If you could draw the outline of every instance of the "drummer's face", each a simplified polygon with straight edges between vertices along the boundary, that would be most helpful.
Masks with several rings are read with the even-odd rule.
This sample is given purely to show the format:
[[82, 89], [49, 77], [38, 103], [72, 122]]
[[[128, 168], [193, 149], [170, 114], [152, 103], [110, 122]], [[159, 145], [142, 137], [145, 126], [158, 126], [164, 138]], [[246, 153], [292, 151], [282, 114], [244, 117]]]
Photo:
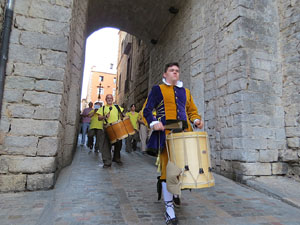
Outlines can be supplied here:
[[165, 73], [163, 75], [166, 80], [169, 84], [176, 85], [178, 80], [179, 80], [179, 69], [176, 65], [172, 65], [174, 66], [169, 67]]
[[106, 101], [108, 105], [112, 105], [113, 101], [113, 96], [111, 95], [107, 95], [106, 97]]

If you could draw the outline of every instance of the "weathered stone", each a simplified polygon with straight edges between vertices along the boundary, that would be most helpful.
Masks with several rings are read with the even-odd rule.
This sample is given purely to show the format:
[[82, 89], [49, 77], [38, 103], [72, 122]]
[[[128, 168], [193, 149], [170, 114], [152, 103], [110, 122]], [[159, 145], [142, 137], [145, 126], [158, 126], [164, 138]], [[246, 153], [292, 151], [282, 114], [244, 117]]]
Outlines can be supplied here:
[[56, 138], [41, 138], [38, 143], [38, 148], [37, 155], [40, 156], [55, 156], [60, 148], [60, 139]]
[[239, 174], [248, 175], [266, 175], [270, 175], [272, 174], [271, 169], [271, 163], [250, 163], [234, 162], [233, 165], [234, 171]]
[[29, 102], [34, 105], [40, 105], [46, 108], [51, 108], [56, 107], [60, 105], [62, 96], [57, 94], [53, 94], [45, 92], [27, 91], [26, 91], [23, 98], [25, 101]]
[[67, 37], [54, 35], [49, 35], [33, 32], [22, 32], [20, 39], [20, 43], [26, 46], [28, 46], [36, 48], [49, 49], [63, 51], [67, 51], [68, 41]]
[[293, 148], [299, 148], [300, 146], [300, 137], [296, 137], [292, 138], [287, 138], [287, 143], [288, 147]]
[[19, 75], [41, 79], [58, 80], [62, 81], [64, 79], [64, 75], [65, 75], [64, 69], [47, 66], [45, 66], [30, 64], [16, 63], [14, 73]]
[[43, 25], [44, 21], [41, 19], [34, 18], [30, 18], [23, 16], [18, 16], [18, 14], [15, 18], [15, 27], [16, 27], [21, 30], [34, 31], [41, 32], [42, 30]]
[[53, 120], [57, 120], [61, 121], [60, 116], [61, 111], [59, 107], [51, 108], [46, 108], [47, 106], [45, 107], [36, 107], [35, 112], [33, 118], [34, 119], [38, 119]]
[[53, 66], [57, 68], [57, 67], [64, 68], [66, 66], [67, 58], [67, 54], [63, 52], [61, 52], [46, 50], [48, 51], [42, 51], [42, 59], [43, 65]]
[[274, 162], [278, 161], [278, 150], [260, 150], [259, 153], [259, 160], [257, 161], [262, 162]]
[[5, 89], [4, 93], [4, 97], [3, 97], [6, 102], [11, 103], [16, 103], [21, 102], [23, 98], [24, 90], [9, 89]]
[[44, 1], [34, 0], [33, 2], [32, 0], [31, 6], [29, 11], [29, 15], [33, 17], [35, 17], [47, 19], [51, 20], [64, 22], [68, 22], [71, 17], [71, 9], [50, 4], [50, 3]]
[[4, 174], [8, 172], [8, 165], [6, 160], [0, 156], [0, 174]]
[[23, 119], [13, 119], [11, 123], [11, 134], [14, 135], [30, 135], [49, 136], [53, 136], [57, 135], [59, 128], [59, 121], [45, 121], [41, 120]]
[[287, 174], [288, 170], [288, 165], [287, 163], [283, 163], [280, 162], [276, 163], [272, 163], [272, 174], [277, 175], [283, 175]]
[[46, 91], [52, 93], [62, 94], [64, 91], [63, 83], [60, 81], [56, 81], [42, 80], [38, 80], [37, 82], [36, 80], [35, 90], [40, 91]]
[[27, 189], [32, 191], [37, 190], [45, 189], [49, 189], [53, 187], [55, 182], [55, 177], [54, 173], [49, 173], [51, 174], [38, 174], [28, 175], [27, 178]]
[[0, 192], [18, 191], [24, 191], [25, 189], [26, 179], [26, 175], [0, 175]]
[[11, 117], [18, 118], [32, 118], [33, 115], [35, 111], [35, 107], [31, 105], [19, 104], [14, 104], [12, 105], [8, 105], [7, 110]]
[[9, 172], [14, 173], [51, 173], [55, 171], [56, 169], [56, 165], [55, 158], [53, 157], [34, 157], [14, 156], [3, 156], [9, 166]]
[[38, 138], [33, 136], [6, 136], [5, 141], [5, 146], [10, 147], [36, 147], [38, 142]]
[[[15, 44], [10, 44], [9, 47], [9, 55], [8, 57], [11, 61], [21, 63], [26, 63], [39, 64], [40, 58], [40, 53], [38, 49], [33, 49], [26, 46]], [[31, 57], [28, 57], [29, 56]]]
[[45, 33], [53, 34], [54, 35], [58, 34], [61, 35], [68, 36], [69, 32], [70, 32], [70, 28], [68, 23], [64, 23], [55, 21], [51, 21], [47, 20], [44, 24], [44, 29], [43, 29]]

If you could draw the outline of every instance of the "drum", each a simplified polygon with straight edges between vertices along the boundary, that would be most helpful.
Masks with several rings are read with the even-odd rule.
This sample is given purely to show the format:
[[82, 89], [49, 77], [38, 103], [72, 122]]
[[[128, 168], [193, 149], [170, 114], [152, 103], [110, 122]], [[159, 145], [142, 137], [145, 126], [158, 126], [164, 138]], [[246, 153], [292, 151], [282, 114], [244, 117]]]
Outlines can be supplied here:
[[135, 132], [131, 123], [129, 117], [125, 117], [121, 120], [119, 120], [113, 123], [107, 124], [105, 128], [105, 130], [107, 133], [110, 140], [111, 144], [113, 144], [119, 140], [121, 140], [127, 138], [129, 134], [130, 135], [134, 134]]
[[166, 145], [169, 156], [169, 160], [173, 162], [178, 167], [183, 171], [179, 178], [181, 185], [181, 189], [197, 189], [211, 187], [215, 184], [214, 178], [212, 172], [210, 156], [210, 152], [209, 141], [208, 136], [206, 132], [182, 132], [178, 133], [169, 133], [166, 138], [168, 144]]

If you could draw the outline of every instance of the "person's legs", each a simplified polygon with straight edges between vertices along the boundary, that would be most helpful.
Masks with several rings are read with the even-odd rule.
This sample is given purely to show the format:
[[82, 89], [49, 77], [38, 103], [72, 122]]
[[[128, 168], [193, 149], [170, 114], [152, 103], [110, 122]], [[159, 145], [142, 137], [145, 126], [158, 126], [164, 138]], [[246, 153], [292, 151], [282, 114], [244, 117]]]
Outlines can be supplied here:
[[101, 152], [102, 154], [102, 158], [104, 165], [103, 167], [105, 168], [110, 167], [112, 162], [111, 157], [111, 145], [107, 134], [105, 133], [107, 132], [104, 132], [103, 147]]
[[146, 146], [147, 136], [147, 132], [148, 128], [145, 125], [141, 124], [140, 126], [139, 135], [141, 143], [141, 150], [142, 152], [146, 152]]
[[162, 189], [164, 200], [165, 208], [166, 210], [165, 215], [166, 223], [169, 224], [177, 224], [178, 221], [176, 216], [175, 213], [173, 202], [173, 194], [171, 193], [167, 190], [167, 186], [166, 182], [162, 182]]
[[100, 148], [100, 144], [102, 141], [101, 142], [103, 130], [101, 129], [95, 129], [96, 133], [96, 139], [95, 148], [95, 152], [99, 152]]
[[117, 164], [122, 164], [121, 159], [120, 153], [122, 146], [122, 140], [119, 141], [118, 141], [114, 144], [114, 148], [113, 161], [119, 163]]
[[132, 148], [131, 144], [133, 139], [133, 137], [134, 136], [130, 135], [126, 138], [126, 152], [130, 153], [131, 151], [132, 153]]
[[88, 142], [87, 146], [91, 149], [93, 148], [93, 139], [95, 138], [93, 138], [96, 132], [96, 130], [94, 129], [89, 129], [88, 134]]
[[86, 141], [86, 137], [87, 131], [89, 128], [89, 123], [83, 123], [82, 126], [82, 139], [81, 144], [83, 145], [87, 144], [85, 143]]

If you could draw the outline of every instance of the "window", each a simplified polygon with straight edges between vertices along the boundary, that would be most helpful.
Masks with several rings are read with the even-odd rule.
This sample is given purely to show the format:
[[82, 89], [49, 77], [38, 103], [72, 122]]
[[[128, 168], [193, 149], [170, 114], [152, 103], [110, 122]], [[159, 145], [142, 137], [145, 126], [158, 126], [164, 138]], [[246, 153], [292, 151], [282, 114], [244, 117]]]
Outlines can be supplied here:
[[116, 84], [116, 82], [117, 78], [115, 77], [114, 76], [113, 83]]
[[116, 92], [116, 90], [117, 89], [113, 88], [113, 92], [112, 95], [115, 96]]
[[104, 76], [99, 76], [99, 82], [102, 82], [104, 80]]

